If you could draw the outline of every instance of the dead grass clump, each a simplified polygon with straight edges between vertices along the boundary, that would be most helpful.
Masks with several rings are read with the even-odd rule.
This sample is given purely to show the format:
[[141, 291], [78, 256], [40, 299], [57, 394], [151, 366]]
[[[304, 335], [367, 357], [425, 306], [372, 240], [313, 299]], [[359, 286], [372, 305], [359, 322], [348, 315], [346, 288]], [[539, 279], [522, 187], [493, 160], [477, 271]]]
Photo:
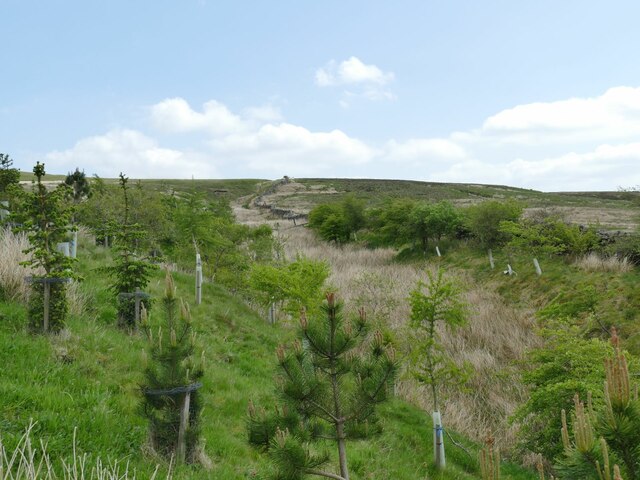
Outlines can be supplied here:
[[[94, 463], [88, 464], [88, 454], [77, 454], [75, 434], [72, 449], [72, 455], [70, 459], [52, 460], [46, 451], [46, 443], [41, 440], [39, 446], [34, 446], [30, 435], [34, 425], [32, 423], [26, 430], [15, 448], [11, 451], [7, 450], [0, 437], [0, 480], [136, 480], [136, 471], [129, 471], [129, 462], [112, 461], [104, 464], [99, 457]], [[155, 471], [149, 479], [154, 480], [158, 474], [158, 466]], [[171, 480], [171, 472], [168, 472], [166, 479]], [[55, 472], [62, 471], [62, 477]]]
[[0, 229], [0, 298], [3, 297], [8, 300], [21, 301], [25, 302], [28, 298], [29, 286], [24, 282], [25, 277], [31, 274], [29, 269], [20, 265], [20, 262], [26, 261], [29, 257], [22, 252], [29, 247], [29, 242], [25, 234], [15, 234], [8, 228]]
[[593, 272], [615, 272], [624, 273], [632, 270], [633, 266], [627, 257], [620, 258], [616, 256], [603, 257], [597, 253], [592, 252], [576, 260], [575, 265], [583, 270]]

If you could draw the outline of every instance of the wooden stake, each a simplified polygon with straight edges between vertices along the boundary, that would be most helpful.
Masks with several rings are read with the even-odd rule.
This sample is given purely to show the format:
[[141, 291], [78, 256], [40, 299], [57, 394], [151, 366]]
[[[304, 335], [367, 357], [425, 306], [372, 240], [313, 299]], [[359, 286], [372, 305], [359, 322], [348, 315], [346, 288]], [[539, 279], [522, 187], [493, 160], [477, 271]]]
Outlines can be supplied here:
[[140, 310], [141, 298], [140, 293], [142, 293], [140, 289], [138, 288], [135, 293], [135, 329], [137, 329], [139, 324], [140, 318]]
[[543, 275], [542, 274], [541, 268], [538, 261], [535, 257], [533, 260], [533, 263], [536, 270], [537, 275], [539, 276]]
[[268, 320], [270, 324], [274, 324], [275, 322], [275, 303], [272, 302], [269, 307], [268, 316]]
[[49, 328], [50, 303], [50, 284], [45, 280], [43, 284], [44, 288], [44, 294], [43, 301], [44, 305], [43, 322], [43, 326], [44, 332], [47, 332]]
[[180, 422], [178, 435], [177, 456], [179, 462], [184, 464], [186, 456], [186, 433], [188, 426], [190, 406], [190, 392], [186, 392], [184, 398], [183, 404], [180, 415]]
[[490, 265], [491, 269], [494, 269], [495, 267], [494, 259], [492, 254], [492, 250], [490, 248], [488, 251]]
[[438, 469], [444, 469], [446, 465], [445, 454], [443, 431], [440, 411], [437, 411], [432, 413], [434, 431], [433, 435], [434, 453], [434, 460], [435, 464]]
[[438, 257], [441, 257], [441, 253], [438, 246], [434, 247], [436, 248], [436, 252]]

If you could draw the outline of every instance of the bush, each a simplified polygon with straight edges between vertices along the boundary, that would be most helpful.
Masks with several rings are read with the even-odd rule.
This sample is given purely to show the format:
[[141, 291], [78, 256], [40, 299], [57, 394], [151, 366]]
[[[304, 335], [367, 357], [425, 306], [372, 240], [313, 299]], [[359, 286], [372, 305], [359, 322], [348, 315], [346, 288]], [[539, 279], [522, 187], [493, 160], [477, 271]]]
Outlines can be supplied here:
[[579, 337], [576, 329], [559, 326], [541, 331], [546, 341], [546, 346], [530, 351], [523, 363], [528, 366], [523, 375], [523, 382], [529, 386], [531, 393], [526, 403], [518, 408], [513, 419], [522, 424], [519, 433], [521, 447], [527, 450], [543, 454], [547, 459], [552, 459], [562, 452], [561, 437], [561, 410], [571, 408], [576, 392], [586, 399], [587, 392], [593, 392], [593, 402], [601, 405], [603, 398], [600, 388], [605, 377], [603, 362], [612, 350], [607, 343], [598, 339], [585, 340]]
[[523, 211], [523, 206], [518, 202], [511, 200], [504, 202], [494, 200], [490, 200], [470, 207], [465, 210], [465, 224], [472, 236], [477, 239], [481, 246], [489, 248], [501, 245], [508, 241], [509, 237], [508, 234], [500, 230], [500, 223], [506, 221], [517, 222], [521, 216]]
[[599, 240], [593, 228], [585, 229], [575, 225], [568, 224], [555, 217], [547, 217], [538, 222], [528, 219], [524, 219], [520, 222], [504, 221], [500, 223], [500, 233], [510, 236], [509, 247], [516, 250], [528, 252], [535, 256], [546, 255], [555, 255], [576, 256], [583, 255], [599, 248]]

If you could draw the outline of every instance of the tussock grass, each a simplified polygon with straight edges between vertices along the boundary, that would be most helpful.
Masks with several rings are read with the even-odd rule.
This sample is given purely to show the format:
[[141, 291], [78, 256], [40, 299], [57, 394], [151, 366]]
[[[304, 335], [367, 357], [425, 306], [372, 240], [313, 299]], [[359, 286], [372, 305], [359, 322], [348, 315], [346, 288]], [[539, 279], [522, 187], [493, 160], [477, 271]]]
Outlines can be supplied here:
[[614, 272], [625, 273], [632, 270], [633, 266], [626, 257], [622, 258], [615, 256], [604, 257], [594, 252], [592, 252], [574, 261], [576, 266], [583, 270], [591, 272]]
[[3, 297], [8, 300], [16, 300], [24, 302], [28, 299], [28, 286], [23, 279], [30, 274], [30, 270], [18, 264], [28, 259], [27, 255], [22, 252], [30, 246], [28, 240], [25, 234], [13, 234], [9, 228], [2, 228], [0, 231], [0, 299]]
[[[129, 471], [129, 463], [115, 460], [105, 463], [99, 458], [90, 463], [88, 454], [77, 453], [75, 433], [73, 441], [71, 458], [66, 459], [52, 460], [47, 452], [47, 444], [42, 440], [35, 446], [32, 438], [33, 422], [26, 429], [24, 434], [13, 449], [7, 450], [0, 436], [0, 480], [136, 480], [136, 471]], [[154, 480], [159, 472], [157, 468], [148, 479]], [[171, 480], [171, 472], [165, 478]]]
[[[25, 304], [29, 301], [30, 285], [25, 281], [25, 277], [44, 273], [42, 269], [34, 270], [19, 264], [29, 259], [27, 254], [23, 253], [30, 245], [25, 233], [14, 233], [8, 228], [2, 228], [0, 232], [0, 300], [16, 301]], [[85, 309], [89, 299], [77, 282], [72, 282], [67, 287], [67, 297], [69, 304], [69, 310], [72, 315], [80, 315]], [[81, 230], [79, 234], [86, 238], [86, 230]]]

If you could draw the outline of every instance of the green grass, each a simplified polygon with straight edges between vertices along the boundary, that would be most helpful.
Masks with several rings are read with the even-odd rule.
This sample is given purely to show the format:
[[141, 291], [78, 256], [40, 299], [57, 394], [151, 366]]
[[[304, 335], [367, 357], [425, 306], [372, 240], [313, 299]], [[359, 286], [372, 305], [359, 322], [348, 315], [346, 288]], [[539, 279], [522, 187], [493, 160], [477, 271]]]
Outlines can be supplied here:
[[[448, 246], [440, 248], [446, 253], [440, 261], [445, 268], [449, 265], [471, 273], [477, 281], [499, 292], [508, 302], [527, 308], [535, 308], [543, 325], [545, 318], [558, 317], [570, 318], [572, 323], [580, 326], [586, 335], [608, 338], [611, 326], [615, 326], [624, 340], [624, 346], [635, 355], [640, 354], [640, 298], [636, 292], [640, 283], [640, 269], [632, 268], [629, 272], [585, 271], [574, 264], [572, 259], [555, 256], [538, 258], [543, 273], [540, 277], [535, 272], [532, 256], [524, 253], [510, 254], [500, 249], [492, 249], [496, 267], [492, 271], [490, 267], [487, 251], [478, 249], [472, 242], [453, 242]], [[518, 274], [514, 276], [503, 275], [508, 262]], [[405, 261], [416, 260], [410, 257]]]
[[[88, 300], [86, 312], [69, 320], [68, 334], [52, 337], [26, 333], [25, 307], [14, 303], [0, 303], [0, 361], [3, 367], [0, 380], [0, 433], [8, 446], [14, 445], [31, 419], [35, 420], [34, 437], [48, 442], [49, 453], [54, 457], [70, 457], [75, 428], [80, 449], [94, 457], [128, 460], [141, 479], [148, 477], [160, 460], [145, 453], [147, 427], [138, 412], [140, 400], [139, 385], [142, 380], [141, 354], [146, 341], [139, 336], [127, 334], [115, 327], [115, 312], [105, 277], [95, 269], [109, 260], [110, 253], [102, 248], [85, 245], [81, 250], [79, 268], [85, 279], [81, 287]], [[273, 380], [276, 373], [275, 346], [292, 338], [293, 332], [285, 325], [271, 326], [223, 288], [209, 283], [204, 285], [203, 305], [192, 307], [194, 328], [206, 357], [206, 372], [204, 377], [202, 434], [206, 452], [213, 466], [208, 472], [197, 466], [178, 467], [175, 479], [233, 479], [254, 478], [267, 467], [267, 459], [247, 444], [245, 426], [247, 404], [251, 398], [258, 405], [272, 406], [276, 401]], [[401, 400], [395, 400], [380, 410], [384, 431], [377, 439], [349, 443], [349, 458], [353, 479], [473, 479], [478, 478], [477, 447], [456, 436], [472, 450], [474, 459], [449, 443], [447, 470], [442, 474], [432, 471], [431, 420], [427, 414]], [[177, 273], [175, 277], [179, 295], [190, 301], [193, 294], [193, 277]], [[505, 465], [505, 479], [533, 479], [532, 474], [513, 465]], [[157, 272], [150, 285], [149, 292], [157, 298], [163, 291], [163, 272]], [[152, 306], [151, 321], [161, 312]]]

